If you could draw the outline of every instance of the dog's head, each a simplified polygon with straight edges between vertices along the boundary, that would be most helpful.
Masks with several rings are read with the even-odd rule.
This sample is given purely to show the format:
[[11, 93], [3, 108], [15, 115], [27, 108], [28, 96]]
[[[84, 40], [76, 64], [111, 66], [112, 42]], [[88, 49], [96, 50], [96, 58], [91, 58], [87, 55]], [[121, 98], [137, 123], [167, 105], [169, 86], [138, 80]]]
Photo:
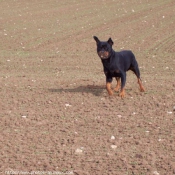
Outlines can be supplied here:
[[112, 48], [113, 42], [111, 38], [109, 38], [107, 42], [101, 41], [95, 36], [93, 37], [96, 42], [97, 46], [97, 53], [102, 60], [104, 59], [108, 59], [111, 55], [112, 51]]

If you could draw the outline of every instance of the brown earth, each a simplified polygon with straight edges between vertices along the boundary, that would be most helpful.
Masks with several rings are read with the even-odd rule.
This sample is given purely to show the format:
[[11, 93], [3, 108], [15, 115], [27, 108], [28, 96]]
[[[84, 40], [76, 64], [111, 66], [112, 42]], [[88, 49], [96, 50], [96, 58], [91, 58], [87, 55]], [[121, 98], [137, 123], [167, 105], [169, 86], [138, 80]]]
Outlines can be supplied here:
[[[175, 0], [130, 0], [105, 0], [101, 1], [71, 0], [58, 1], [60, 0], [41, 1], [33, 0], [0, 0], [0, 98], [0, 174], [30, 174], [33, 170], [37, 174], [50, 174], [103, 175], [175, 175]], [[92, 37], [94, 35], [98, 36], [102, 41], [112, 37], [115, 50], [130, 49], [134, 52], [139, 63], [143, 83], [146, 89], [146, 93], [141, 93], [135, 77], [132, 72], [127, 72], [126, 97], [122, 100], [116, 92], [113, 97], [109, 97], [105, 89], [105, 78], [100, 60], [96, 53], [96, 44]]]

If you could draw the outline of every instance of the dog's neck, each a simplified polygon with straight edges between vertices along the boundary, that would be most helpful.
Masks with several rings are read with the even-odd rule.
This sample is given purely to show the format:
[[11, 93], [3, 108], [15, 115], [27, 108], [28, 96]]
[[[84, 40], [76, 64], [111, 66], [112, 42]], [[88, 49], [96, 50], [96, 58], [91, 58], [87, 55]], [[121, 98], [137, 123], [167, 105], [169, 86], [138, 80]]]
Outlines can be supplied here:
[[110, 58], [114, 56], [115, 55], [115, 51], [112, 49], [111, 53]]

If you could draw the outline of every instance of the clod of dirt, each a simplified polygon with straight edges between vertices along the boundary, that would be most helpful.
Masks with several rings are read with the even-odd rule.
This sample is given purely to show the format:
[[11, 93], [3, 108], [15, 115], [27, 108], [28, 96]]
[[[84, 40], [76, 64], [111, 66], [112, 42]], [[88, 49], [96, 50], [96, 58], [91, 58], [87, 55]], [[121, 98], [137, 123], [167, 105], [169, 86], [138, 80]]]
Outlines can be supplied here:
[[115, 136], [111, 136], [111, 140], [115, 140]]
[[153, 175], [159, 175], [159, 174], [156, 170], [155, 172], [154, 170]]
[[112, 150], [113, 149], [116, 149], [118, 147], [115, 145], [111, 145]]
[[23, 115], [22, 118], [26, 118], [28, 116]]
[[66, 107], [71, 107], [71, 105], [69, 104], [65, 104]]
[[84, 149], [82, 146], [81, 148], [77, 148], [75, 151], [76, 154], [82, 154]]

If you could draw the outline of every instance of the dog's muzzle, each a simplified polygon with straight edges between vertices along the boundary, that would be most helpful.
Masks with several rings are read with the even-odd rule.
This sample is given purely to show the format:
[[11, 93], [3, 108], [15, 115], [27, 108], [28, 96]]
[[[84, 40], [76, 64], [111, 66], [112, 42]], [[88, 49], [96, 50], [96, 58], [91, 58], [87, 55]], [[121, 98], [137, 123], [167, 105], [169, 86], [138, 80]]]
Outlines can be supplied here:
[[99, 51], [98, 54], [101, 59], [108, 59], [109, 57], [109, 52], [105, 51]]

